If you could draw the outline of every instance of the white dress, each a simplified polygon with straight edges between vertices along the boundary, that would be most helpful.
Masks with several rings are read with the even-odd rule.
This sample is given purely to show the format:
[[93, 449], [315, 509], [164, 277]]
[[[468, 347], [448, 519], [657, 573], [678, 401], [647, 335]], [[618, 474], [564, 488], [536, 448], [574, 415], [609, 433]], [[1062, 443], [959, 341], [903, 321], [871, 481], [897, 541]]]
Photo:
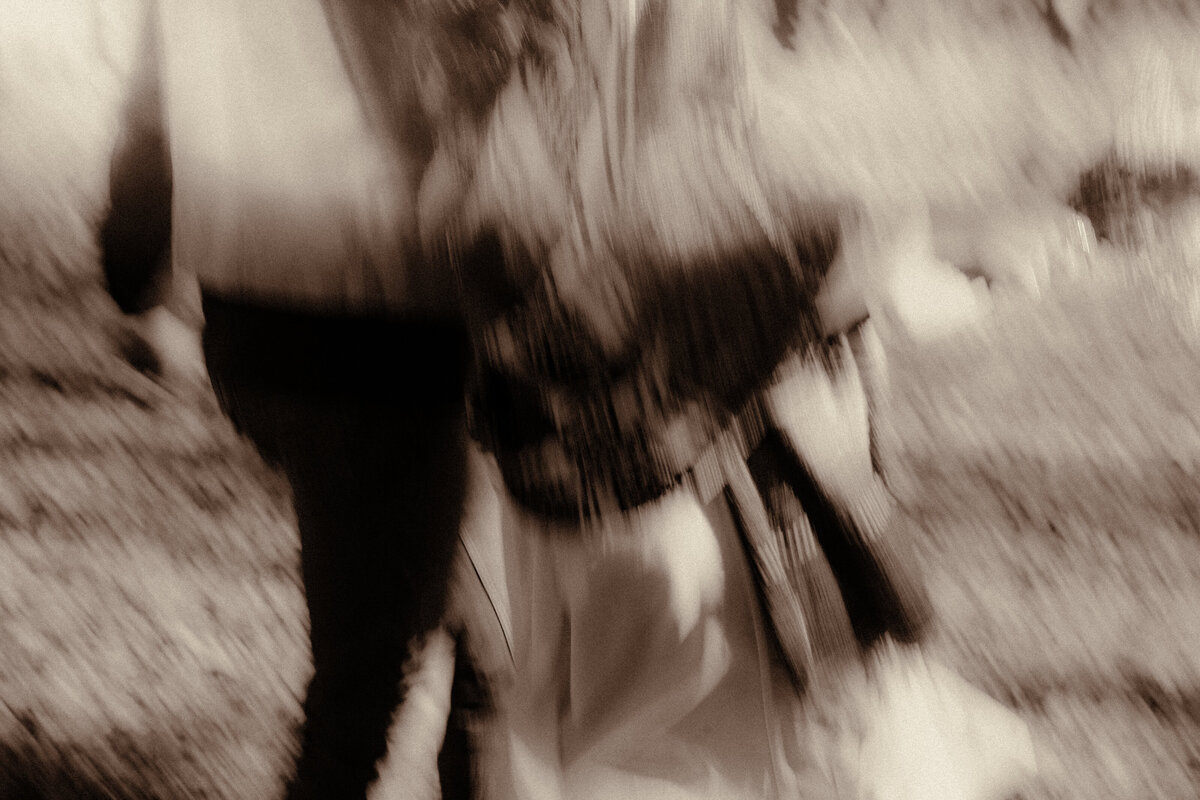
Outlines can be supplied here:
[[508, 502], [503, 517], [515, 663], [515, 685], [501, 704], [499, 728], [507, 777], [500, 796], [524, 800], [614, 800], [619, 797], [676, 800], [765, 800], [838, 796], [809, 744], [801, 703], [781, 667], [771, 658], [750, 575], [730, 510], [721, 496], [704, 508], [690, 491], [679, 489], [628, 514], [602, 516], [603, 527], [584, 531], [547, 522]]

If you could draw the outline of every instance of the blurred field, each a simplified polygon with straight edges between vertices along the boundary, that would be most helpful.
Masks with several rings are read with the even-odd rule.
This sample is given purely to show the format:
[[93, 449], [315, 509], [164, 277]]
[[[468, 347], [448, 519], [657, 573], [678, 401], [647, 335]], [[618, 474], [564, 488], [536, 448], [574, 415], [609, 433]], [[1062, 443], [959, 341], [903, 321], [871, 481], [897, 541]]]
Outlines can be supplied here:
[[[895, 487], [906, 509], [907, 524], [926, 556], [942, 627], [936, 649], [991, 692], [1016, 706], [1031, 722], [1054, 766], [1041, 798], [1195, 798], [1200, 779], [1200, 587], [1200, 405], [1193, 385], [1200, 372], [1200, 344], [1181, 297], [1164, 293], [1165, 275], [1126, 274], [1091, 284], [1060, 287], [1060, 294], [1037, 306], [1000, 307], [992, 325], [978, 336], [934, 351], [901, 353], [893, 366], [897, 392], [890, 416]], [[1127, 256], [1118, 258], [1114, 269], [1148, 266]], [[1161, 253], [1149, 265], [1167, 267], [1170, 257]]]
[[[168, 393], [126, 365], [115, 351], [121, 324], [99, 284], [89, 226], [103, 200], [103, 168], [124, 68], [121, 27], [77, 25], [57, 60], [10, 47], [0, 79], [5, 112], [1, 113], [0, 308], [0, 798], [270, 798], [285, 761], [305, 677], [303, 604], [296, 579], [296, 540], [285, 487], [233, 433], [206, 392]], [[1188, 205], [1145, 211], [1155, 227], [1146, 248], [1098, 253], [1087, 276], [1053, 286], [1040, 302], [1001, 297], [992, 317], [978, 333], [919, 350], [894, 342], [886, 456], [904, 509], [904, 523], [926, 557], [941, 624], [933, 649], [1030, 720], [1050, 767], [1031, 800], [1196, 798], [1200, 779], [1200, 298], [1196, 276], [1200, 216]], [[43, 75], [42, 84], [16, 84], [13, 74]], [[398, 780], [380, 794], [407, 796]], [[109, 64], [107, 78], [88, 65]], [[20, 16], [21, 2], [0, 15]]]

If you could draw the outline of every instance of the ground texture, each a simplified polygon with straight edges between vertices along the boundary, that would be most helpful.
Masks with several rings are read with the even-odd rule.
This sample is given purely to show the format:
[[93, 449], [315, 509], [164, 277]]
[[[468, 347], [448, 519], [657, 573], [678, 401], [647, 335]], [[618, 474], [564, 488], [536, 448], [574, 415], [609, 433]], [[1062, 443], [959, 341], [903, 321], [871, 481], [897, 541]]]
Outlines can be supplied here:
[[[117, 347], [124, 326], [101, 288], [89, 231], [102, 199], [102, 159], [113, 131], [108, 109], [120, 83], [82, 79], [65, 60], [55, 74], [94, 114], [72, 109], [71, 138], [55, 138], [53, 153], [35, 133], [59, 120], [30, 99], [19, 122], [5, 114], [0, 280], [0, 798], [271, 798], [286, 764], [306, 665], [303, 603], [296, 577], [296, 538], [285, 486], [230, 429], [205, 389], [165, 390], [126, 364]], [[1200, 364], [1194, 209], [1178, 204], [1143, 218], [1155, 224], [1139, 249], [1099, 252], [1085, 275], [1054, 284], [1039, 301], [1003, 297], [979, 331], [922, 348], [892, 342], [894, 391], [885, 411], [885, 457], [903, 508], [903, 526], [924, 554], [940, 624], [932, 649], [1031, 723], [1049, 771], [1029, 800], [1194, 799], [1200, 785]], [[78, 28], [76, 51], [123, 66], [90, 27]], [[380, 796], [419, 796], [418, 788], [392, 772]]]

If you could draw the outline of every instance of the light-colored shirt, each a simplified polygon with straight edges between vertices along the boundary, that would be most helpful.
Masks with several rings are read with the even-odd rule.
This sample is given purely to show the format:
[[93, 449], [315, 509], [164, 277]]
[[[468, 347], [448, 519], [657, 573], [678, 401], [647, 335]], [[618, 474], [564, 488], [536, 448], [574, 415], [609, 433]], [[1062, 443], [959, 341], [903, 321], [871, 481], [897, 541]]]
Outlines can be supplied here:
[[160, 0], [156, 19], [162, 84], [174, 182], [172, 250], [176, 268], [195, 274], [204, 288], [224, 294], [336, 310], [444, 309], [450, 281], [425, 263], [417, 248], [416, 198], [423, 162], [372, 128], [348, 74], [320, 0]]

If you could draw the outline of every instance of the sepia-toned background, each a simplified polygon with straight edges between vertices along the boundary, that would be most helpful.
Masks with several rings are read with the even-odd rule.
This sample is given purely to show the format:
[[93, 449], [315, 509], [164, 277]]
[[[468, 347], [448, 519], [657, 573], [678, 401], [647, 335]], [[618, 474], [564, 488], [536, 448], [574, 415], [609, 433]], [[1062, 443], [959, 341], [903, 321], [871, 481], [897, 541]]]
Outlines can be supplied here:
[[[121, 356], [127, 329], [100, 283], [93, 238], [139, 7], [137, 0], [8, 0], [0, 5], [0, 798], [270, 798], [285, 768], [307, 667], [294, 526], [286, 487], [231, 430], [204, 387], [160, 387]], [[1050, 281], [1039, 298], [1002, 293], [978, 330], [924, 346], [889, 341], [894, 389], [885, 413], [885, 456], [909, 531], [926, 559], [940, 621], [933, 651], [1024, 716], [1032, 727], [1048, 773], [1029, 799], [1089, 800], [1196, 797], [1200, 780], [1200, 265], [1200, 197], [1147, 185], [1119, 209], [1125, 244], [1099, 243], [1079, 274]], [[422, 769], [417, 781], [393, 764], [376, 794], [381, 798], [428, 797], [437, 703], [413, 712], [392, 759]]]

